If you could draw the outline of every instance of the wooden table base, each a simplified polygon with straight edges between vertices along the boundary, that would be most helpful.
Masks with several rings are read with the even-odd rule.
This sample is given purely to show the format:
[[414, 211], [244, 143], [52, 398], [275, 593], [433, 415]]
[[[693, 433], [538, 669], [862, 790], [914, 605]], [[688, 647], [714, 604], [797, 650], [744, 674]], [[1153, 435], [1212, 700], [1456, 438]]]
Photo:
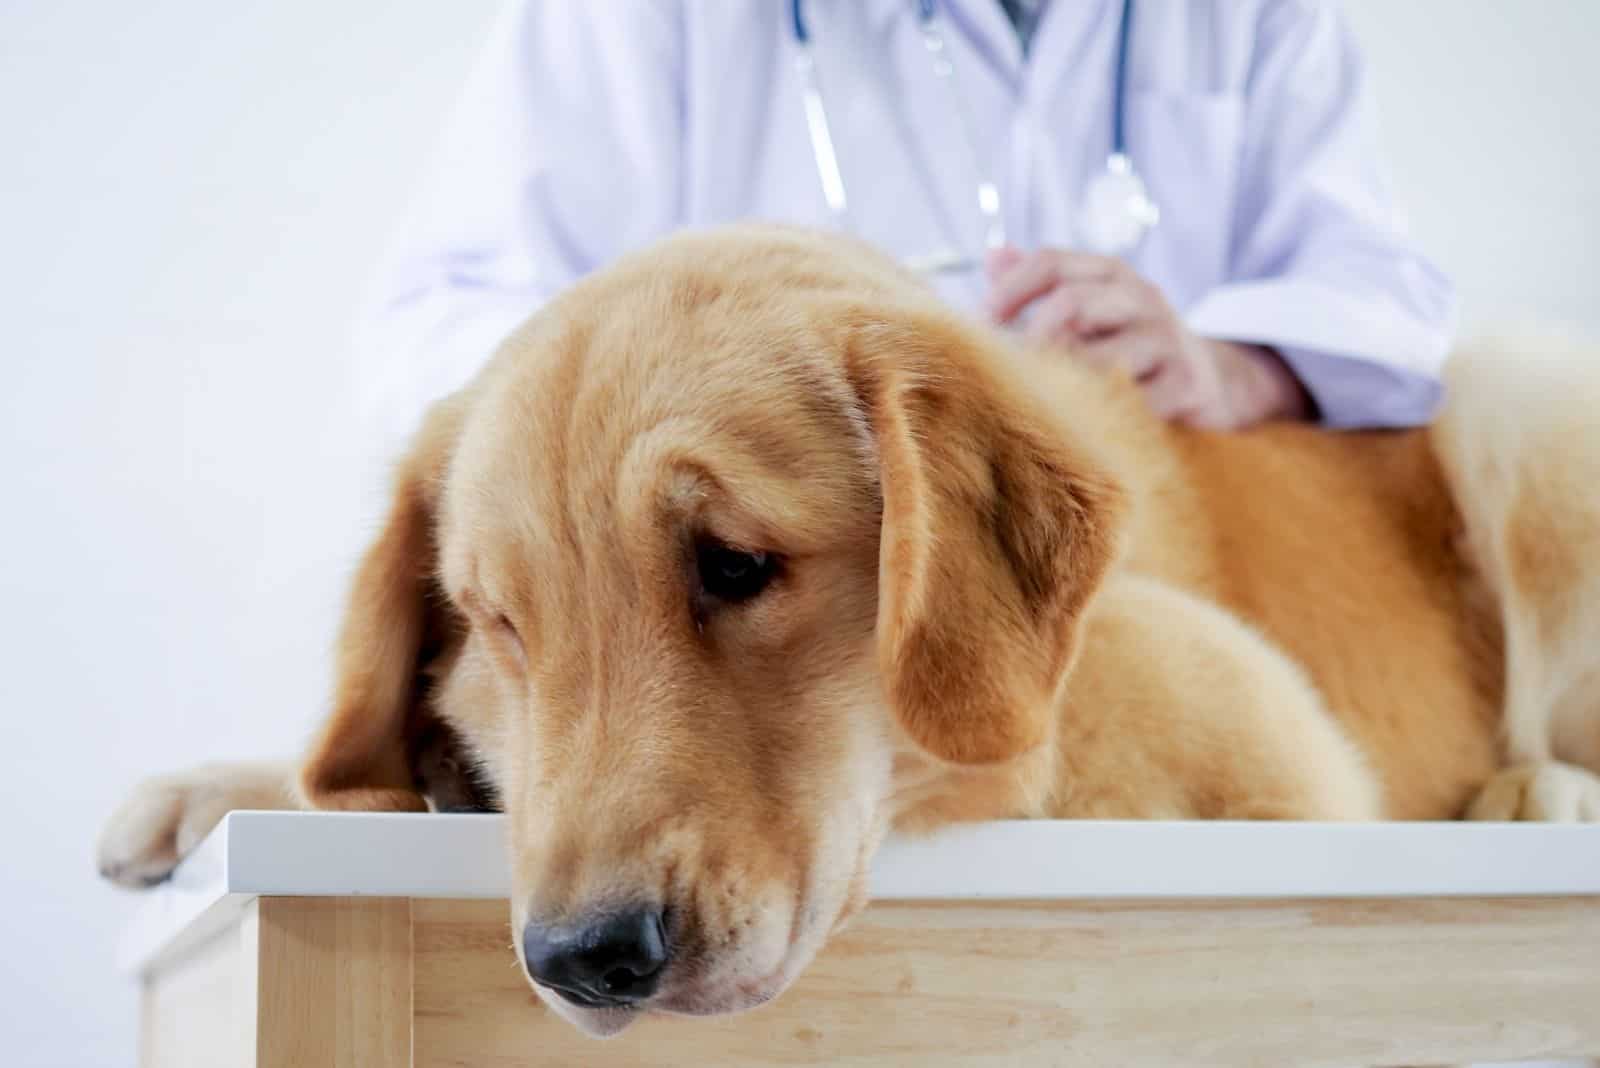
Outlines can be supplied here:
[[401, 1066], [656, 1065], [1162, 1065], [1410, 1065], [1600, 1055], [1600, 904], [1592, 897], [1187, 902], [893, 902], [873, 905], [771, 1006], [731, 1019], [645, 1019], [614, 1041], [590, 1041], [541, 1007], [517, 968], [503, 900], [264, 896], [248, 901], [221, 931], [162, 960], [144, 974], [142, 1064], [149, 1068], [177, 1066], [292, 1068]]

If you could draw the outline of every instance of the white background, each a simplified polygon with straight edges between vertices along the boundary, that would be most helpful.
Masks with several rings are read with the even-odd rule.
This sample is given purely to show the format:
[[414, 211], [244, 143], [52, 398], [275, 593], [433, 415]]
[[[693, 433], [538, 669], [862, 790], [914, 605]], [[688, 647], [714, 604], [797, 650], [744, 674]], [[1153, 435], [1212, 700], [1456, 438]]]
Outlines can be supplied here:
[[[359, 397], [344, 357], [349, 317], [492, 11], [488, 2], [427, 0], [170, 0], [135, 4], [85, 0], [10, 0], [0, 5], [0, 346], [8, 373], [0, 388], [0, 628], [3, 745], [0, 749], [0, 1057], [14, 1066], [132, 1064], [136, 994], [110, 963], [131, 902], [94, 881], [90, 851], [99, 819], [137, 775], [207, 759], [293, 752], [325, 698], [328, 642], [342, 585], [369, 525], [376, 480], [352, 419]], [[1359, 0], [1346, 5], [1374, 63], [1392, 165], [1422, 243], [1460, 282], [1469, 324], [1512, 319], [1567, 320], [1600, 334], [1600, 141], [1593, 109], [1600, 96], [1600, 4], [1590, 0]]]

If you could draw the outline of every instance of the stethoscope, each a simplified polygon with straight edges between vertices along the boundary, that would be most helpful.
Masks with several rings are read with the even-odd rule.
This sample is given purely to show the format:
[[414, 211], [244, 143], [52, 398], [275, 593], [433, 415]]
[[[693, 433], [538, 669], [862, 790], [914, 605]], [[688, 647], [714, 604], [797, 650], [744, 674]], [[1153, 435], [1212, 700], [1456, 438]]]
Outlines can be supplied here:
[[[1159, 209], [1150, 196], [1127, 151], [1124, 124], [1126, 70], [1133, 0], [1122, 0], [1114, 67], [1111, 149], [1103, 170], [1089, 184], [1078, 228], [1079, 243], [1088, 251], [1117, 256], [1132, 250], [1159, 220]], [[792, 31], [797, 45], [796, 67], [800, 82], [807, 128], [825, 201], [836, 223], [848, 229], [848, 198], [817, 77], [811, 40], [801, 0], [791, 0]], [[982, 165], [974, 125], [957, 84], [945, 39], [939, 28], [935, 0], [918, 0], [918, 12], [923, 38], [936, 78], [945, 86], [978, 177], [976, 199], [987, 250], [1006, 244], [998, 186]], [[921, 273], [935, 274], [976, 269], [982, 265], [971, 255], [948, 250], [906, 259], [907, 266]]]

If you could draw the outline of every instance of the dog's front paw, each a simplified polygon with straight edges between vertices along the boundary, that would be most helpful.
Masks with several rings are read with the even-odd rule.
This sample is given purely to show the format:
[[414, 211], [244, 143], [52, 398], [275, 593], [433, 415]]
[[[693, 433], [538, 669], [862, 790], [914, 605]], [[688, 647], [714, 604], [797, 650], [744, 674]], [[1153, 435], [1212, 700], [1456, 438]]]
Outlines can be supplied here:
[[147, 779], [136, 787], [103, 827], [97, 850], [97, 867], [103, 877], [115, 883], [134, 888], [147, 887], [164, 881], [183, 858], [231, 811], [238, 809], [279, 809], [295, 807], [289, 788], [288, 769], [280, 765], [212, 765], [187, 772]]
[[1600, 777], [1580, 767], [1556, 762], [1516, 765], [1499, 773], [1486, 784], [1467, 810], [1466, 819], [1487, 821], [1600, 822]]

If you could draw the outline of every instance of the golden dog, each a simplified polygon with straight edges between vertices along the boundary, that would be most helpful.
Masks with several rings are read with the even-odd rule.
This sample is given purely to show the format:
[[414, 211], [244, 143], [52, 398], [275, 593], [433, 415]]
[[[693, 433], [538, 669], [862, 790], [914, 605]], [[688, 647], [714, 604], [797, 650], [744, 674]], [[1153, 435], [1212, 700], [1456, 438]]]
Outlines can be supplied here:
[[1599, 817], [1600, 718], [1600, 359], [1571, 353], [1464, 351], [1452, 364], [1448, 413], [1428, 431], [1349, 434], [1288, 425], [1229, 435], [1173, 429], [1147, 413], [1133, 387], [954, 316], [898, 267], [851, 243], [799, 231], [754, 227], [679, 236], [574, 286], [509, 339], [471, 387], [436, 406], [400, 470], [391, 511], [355, 582], [340, 643], [335, 708], [296, 775], [280, 765], [216, 767], [145, 783], [113, 819], [101, 843], [101, 870], [124, 883], [156, 881], [231, 807], [403, 810], [476, 802], [507, 813], [518, 951], [542, 998], [590, 1034], [613, 1034], [642, 1012], [715, 1013], [745, 1009], [779, 994], [863, 900], [869, 861], [886, 830], [1003, 817], [1406, 819]]

